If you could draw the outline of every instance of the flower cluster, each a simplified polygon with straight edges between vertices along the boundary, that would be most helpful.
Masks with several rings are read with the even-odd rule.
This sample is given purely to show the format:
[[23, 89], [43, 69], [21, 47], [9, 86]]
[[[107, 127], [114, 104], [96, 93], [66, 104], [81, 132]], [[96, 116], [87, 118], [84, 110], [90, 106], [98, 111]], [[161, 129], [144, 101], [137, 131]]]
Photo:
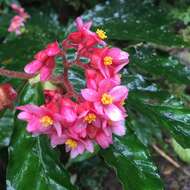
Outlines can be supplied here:
[[24, 28], [24, 24], [29, 17], [30, 17], [28, 13], [25, 12], [24, 8], [23, 8], [20, 6], [14, 3], [12, 3], [11, 6], [12, 9], [17, 15], [12, 18], [11, 21], [10, 25], [8, 29], [8, 32], [14, 32], [17, 34], [15, 35], [20, 35], [22, 32], [22, 28]]
[[[108, 47], [104, 40], [108, 37], [103, 30], [99, 29], [95, 32], [90, 31], [90, 28], [93, 22], [83, 22], [79, 16], [76, 21], [77, 31], [70, 33], [66, 39], [62, 43], [61, 48], [57, 42], [51, 43], [43, 50], [37, 53], [34, 57], [35, 59], [25, 67], [25, 72], [32, 74], [40, 74], [41, 81], [51, 80], [55, 65], [55, 57], [63, 57], [64, 74], [58, 77], [64, 85], [68, 93], [64, 93], [60, 89], [54, 90], [44, 90], [45, 98], [45, 104], [40, 106], [31, 104], [20, 106], [17, 108], [22, 111], [17, 117], [28, 122], [27, 131], [35, 135], [45, 134], [50, 138], [52, 147], [56, 147], [58, 145], [65, 144], [66, 151], [70, 153], [71, 157], [73, 158], [85, 151], [93, 152], [95, 143], [99, 145], [103, 148], [107, 148], [112, 142], [112, 138], [113, 134], [121, 136], [125, 134], [125, 122], [126, 112], [123, 106], [128, 94], [128, 89], [124, 86], [120, 85], [120, 75], [117, 73], [129, 62], [128, 57], [129, 57], [128, 53], [116, 48]], [[81, 94], [77, 94], [73, 89], [71, 84], [68, 79], [68, 69], [74, 64], [83, 68], [85, 73], [86, 81], [86, 88], [81, 90]], [[75, 49], [77, 54], [75, 62], [70, 62], [67, 60], [66, 53], [69, 48]], [[85, 57], [89, 60], [88, 64], [85, 64], [80, 61], [80, 57]], [[71, 99], [68, 94], [69, 94], [76, 99]]]

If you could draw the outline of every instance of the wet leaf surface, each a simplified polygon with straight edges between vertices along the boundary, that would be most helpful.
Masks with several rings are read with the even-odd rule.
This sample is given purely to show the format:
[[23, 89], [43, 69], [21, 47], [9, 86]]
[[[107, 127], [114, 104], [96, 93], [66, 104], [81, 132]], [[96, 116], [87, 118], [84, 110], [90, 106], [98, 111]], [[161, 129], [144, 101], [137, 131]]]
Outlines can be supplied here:
[[1, 111], [0, 116], [0, 147], [7, 146], [9, 145], [11, 136], [12, 134], [14, 119], [14, 112], [15, 111], [11, 110], [5, 109], [7, 110]]
[[114, 142], [114, 144], [108, 150], [102, 151], [102, 155], [106, 163], [112, 167], [116, 170], [117, 175], [122, 183], [125, 190], [159, 190], [163, 189], [161, 181], [156, 168], [155, 166], [150, 159], [150, 156], [146, 149], [137, 139], [135, 135], [132, 135], [128, 133], [125, 137], [121, 138], [115, 137]]
[[169, 13], [170, 13], [170, 8], [165, 3], [165, 6], [161, 6], [155, 5], [153, 1], [146, 1], [132, 0], [134, 1], [126, 0], [127, 1], [119, 0], [114, 0], [112, 1], [108, 1], [104, 4], [99, 4], [92, 10], [88, 11], [84, 17], [88, 18], [92, 18], [94, 22], [96, 27], [102, 28], [106, 31], [108, 35], [108, 39], [114, 40], [118, 40], [125, 41], [130, 40], [144, 42], [153, 42], [158, 44], [162, 44], [172, 46], [183, 46], [188, 44], [183, 41], [181, 36], [175, 33], [174, 24], [176, 22]]

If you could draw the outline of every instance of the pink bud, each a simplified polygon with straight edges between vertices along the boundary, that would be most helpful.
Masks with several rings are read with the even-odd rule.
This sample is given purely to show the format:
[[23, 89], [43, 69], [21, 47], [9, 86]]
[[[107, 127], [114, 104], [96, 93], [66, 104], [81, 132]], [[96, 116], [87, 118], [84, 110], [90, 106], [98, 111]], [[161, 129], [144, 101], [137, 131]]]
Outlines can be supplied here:
[[0, 110], [4, 109], [5, 108], [10, 107], [15, 99], [16, 99], [17, 95], [16, 91], [13, 88], [10, 84], [6, 83], [5, 84], [1, 84], [0, 87]]

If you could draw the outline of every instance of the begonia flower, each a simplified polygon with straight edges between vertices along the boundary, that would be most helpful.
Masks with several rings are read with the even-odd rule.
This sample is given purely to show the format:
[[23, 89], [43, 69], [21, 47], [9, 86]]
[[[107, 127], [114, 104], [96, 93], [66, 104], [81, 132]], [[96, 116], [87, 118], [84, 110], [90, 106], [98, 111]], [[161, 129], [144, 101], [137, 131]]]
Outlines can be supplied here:
[[55, 43], [48, 44], [47, 47], [39, 52], [34, 56], [35, 60], [26, 65], [24, 69], [26, 73], [33, 74], [40, 73], [40, 80], [43, 81], [49, 80], [52, 74], [55, 67], [55, 57], [58, 56], [61, 50], [60, 50], [58, 42], [53, 42]]
[[101, 81], [98, 86], [98, 89], [96, 90], [89, 88], [83, 89], [81, 92], [84, 99], [90, 102], [93, 102], [94, 107], [97, 113], [106, 117], [113, 121], [117, 121], [122, 120], [124, 119], [125, 115], [122, 111], [117, 105], [116, 103], [119, 102], [121, 102], [127, 97], [128, 93], [128, 89], [124, 86], [116, 86], [115, 82], [111, 80], [107, 79], [105, 79]]

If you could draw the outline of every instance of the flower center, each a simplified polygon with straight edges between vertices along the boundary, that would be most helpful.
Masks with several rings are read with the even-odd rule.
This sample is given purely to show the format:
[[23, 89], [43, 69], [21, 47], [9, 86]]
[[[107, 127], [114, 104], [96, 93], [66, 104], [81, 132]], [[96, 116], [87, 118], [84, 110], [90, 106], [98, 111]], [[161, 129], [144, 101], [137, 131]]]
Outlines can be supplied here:
[[97, 34], [99, 38], [103, 40], [107, 38], [106, 32], [102, 31], [104, 30], [98, 29], [96, 30], [96, 34]]
[[90, 113], [83, 119], [89, 124], [90, 124], [96, 120], [96, 115], [92, 113]]
[[101, 98], [101, 100], [102, 104], [107, 105], [112, 104], [113, 100], [113, 97], [110, 95], [106, 93], [104, 93]]
[[74, 149], [77, 147], [77, 142], [75, 140], [71, 139], [67, 139], [65, 143], [69, 148]]
[[48, 127], [52, 125], [53, 125], [53, 121], [51, 117], [47, 116], [43, 116], [40, 120], [40, 122], [43, 126], [44, 127]]
[[107, 56], [105, 57], [104, 58], [104, 65], [111, 65], [112, 63], [112, 59], [113, 61], [112, 57], [108, 56]]

